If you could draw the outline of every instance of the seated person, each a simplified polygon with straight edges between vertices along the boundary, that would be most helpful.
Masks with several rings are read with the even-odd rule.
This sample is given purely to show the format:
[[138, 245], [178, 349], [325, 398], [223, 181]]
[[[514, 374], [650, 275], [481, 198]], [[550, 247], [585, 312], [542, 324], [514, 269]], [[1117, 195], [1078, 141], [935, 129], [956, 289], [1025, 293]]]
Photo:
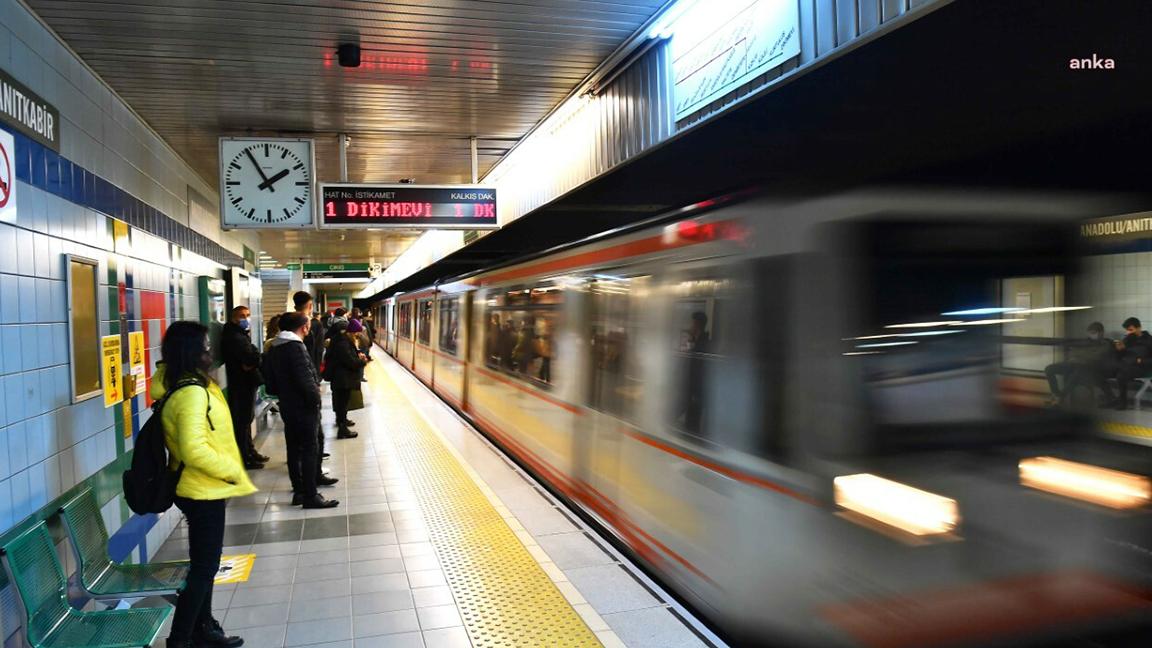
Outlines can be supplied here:
[[[1093, 322], [1086, 328], [1087, 339], [1069, 345], [1065, 361], [1050, 364], [1045, 369], [1052, 396], [1052, 404], [1063, 404], [1077, 385], [1088, 385], [1091, 389], [1093, 373], [1099, 370], [1102, 364], [1110, 361], [1113, 353], [1112, 341], [1103, 337], [1104, 327], [1101, 322]], [[1063, 388], [1058, 379], [1063, 374]]]
[[[1128, 409], [1127, 394], [1129, 383], [1133, 380], [1147, 375], [1152, 366], [1152, 335], [1143, 331], [1140, 320], [1134, 317], [1130, 317], [1122, 323], [1127, 334], [1123, 339], [1115, 342], [1115, 352], [1112, 358], [1104, 364], [1099, 375], [1099, 384], [1106, 397], [1105, 406], [1111, 405], [1117, 410]], [[1114, 397], [1110, 388], [1106, 382], [1108, 378], [1115, 378], [1119, 389], [1119, 395]]]

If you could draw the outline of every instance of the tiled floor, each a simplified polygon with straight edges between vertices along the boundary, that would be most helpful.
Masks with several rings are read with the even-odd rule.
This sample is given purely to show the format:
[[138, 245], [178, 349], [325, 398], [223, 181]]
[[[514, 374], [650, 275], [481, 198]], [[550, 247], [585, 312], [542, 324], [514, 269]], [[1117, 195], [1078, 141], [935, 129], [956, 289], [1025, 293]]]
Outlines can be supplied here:
[[[325, 411], [330, 473], [341, 480], [335, 487], [323, 489], [325, 496], [342, 500], [338, 509], [308, 512], [292, 505], [279, 420], [272, 416], [261, 450], [274, 458], [267, 469], [251, 473], [261, 492], [229, 503], [225, 553], [257, 555], [249, 580], [241, 584], [217, 586], [213, 607], [228, 632], [242, 635], [250, 648], [289, 646], [433, 648], [471, 646], [457, 603], [436, 555], [420, 507], [389, 434], [389, 418], [373, 400], [371, 390], [394, 384], [453, 449], [515, 534], [604, 646], [666, 647], [706, 645], [652, 589], [638, 581], [611, 552], [514, 469], [473, 431], [402, 369], [381, 354], [382, 359], [370, 366], [366, 394], [367, 408], [353, 414], [359, 439], [335, 441], [331, 411]], [[157, 556], [158, 560], [186, 557], [186, 528], [179, 526]]]

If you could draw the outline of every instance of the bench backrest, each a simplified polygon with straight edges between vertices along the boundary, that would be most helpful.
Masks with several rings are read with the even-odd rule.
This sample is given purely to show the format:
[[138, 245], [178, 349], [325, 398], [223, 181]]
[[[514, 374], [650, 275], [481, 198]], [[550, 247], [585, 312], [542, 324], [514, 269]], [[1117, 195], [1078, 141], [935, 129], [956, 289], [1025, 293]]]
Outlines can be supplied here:
[[29, 642], [33, 645], [41, 644], [48, 633], [70, 612], [67, 597], [67, 582], [45, 523], [40, 522], [7, 544], [3, 547], [4, 561], [12, 581], [16, 587], [27, 616], [25, 628]]
[[89, 585], [94, 584], [108, 568], [111, 561], [108, 552], [108, 535], [99, 506], [91, 489], [85, 489], [75, 498], [60, 508], [60, 513], [79, 563], [79, 573], [84, 584]]

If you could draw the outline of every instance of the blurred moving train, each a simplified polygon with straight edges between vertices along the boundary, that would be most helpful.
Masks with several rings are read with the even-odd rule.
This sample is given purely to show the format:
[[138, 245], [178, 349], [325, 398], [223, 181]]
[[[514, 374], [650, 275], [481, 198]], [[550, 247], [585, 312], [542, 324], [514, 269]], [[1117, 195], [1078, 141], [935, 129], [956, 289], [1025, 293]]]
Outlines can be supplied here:
[[[1113, 636], [1127, 646], [1152, 616], [1152, 532], [1148, 503], [1149, 449], [1101, 438], [1089, 414], [1035, 406], [1016, 389], [1015, 358], [1056, 353], [1056, 340], [1082, 332], [1091, 296], [1075, 294], [1077, 259], [1074, 219], [1095, 213], [1073, 200], [899, 192], [858, 193], [786, 204], [761, 198], [698, 205], [638, 226], [388, 299], [377, 305], [381, 345], [544, 483], [601, 526], [733, 642], [742, 645], [907, 647], [1024, 644]], [[1055, 335], [1021, 335], [1032, 321]], [[1019, 285], [1042, 285], [1021, 302]]]

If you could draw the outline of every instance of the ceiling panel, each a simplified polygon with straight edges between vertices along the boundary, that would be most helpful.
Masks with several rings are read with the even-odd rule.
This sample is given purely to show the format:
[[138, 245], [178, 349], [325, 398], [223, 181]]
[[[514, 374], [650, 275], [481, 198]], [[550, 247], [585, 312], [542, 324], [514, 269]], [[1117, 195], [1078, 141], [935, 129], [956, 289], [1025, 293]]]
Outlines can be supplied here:
[[[420, 183], [467, 183], [471, 175], [469, 137], [477, 136], [481, 175], [589, 73], [664, 5], [667, 0], [412, 0], [391, 3], [371, 0], [26, 0], [35, 11], [212, 185], [217, 177], [217, 139], [221, 136], [287, 135], [315, 137], [319, 180], [338, 180], [338, 133], [350, 134], [349, 180], [390, 182], [413, 177]], [[300, 233], [262, 237], [266, 250], [276, 248], [293, 259], [329, 260], [328, 234], [307, 233], [320, 243], [304, 246]], [[385, 239], [407, 246], [408, 234], [349, 232], [342, 249], [362, 252], [386, 247]], [[361, 44], [363, 65], [356, 69], [340, 68], [335, 59], [336, 45], [347, 42]]]

